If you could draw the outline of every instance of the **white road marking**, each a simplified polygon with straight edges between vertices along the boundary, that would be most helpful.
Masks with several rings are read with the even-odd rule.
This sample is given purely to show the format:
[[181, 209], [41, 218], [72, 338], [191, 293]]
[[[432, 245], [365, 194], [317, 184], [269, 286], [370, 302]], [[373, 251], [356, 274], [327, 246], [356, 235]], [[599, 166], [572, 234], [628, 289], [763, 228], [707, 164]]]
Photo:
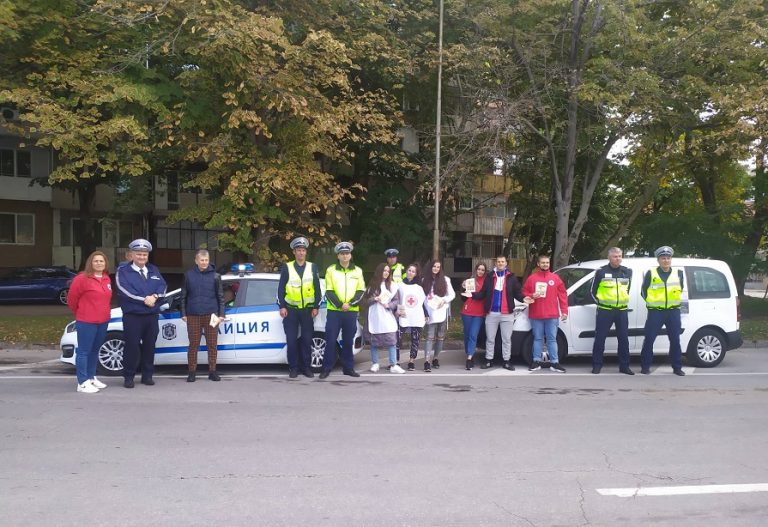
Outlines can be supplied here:
[[741, 484], [707, 485], [667, 487], [648, 487], [595, 489], [600, 494], [606, 496], [624, 497], [659, 496], [695, 495], [708, 494], [737, 493], [768, 492], [768, 483], [757, 483], [753, 484]]

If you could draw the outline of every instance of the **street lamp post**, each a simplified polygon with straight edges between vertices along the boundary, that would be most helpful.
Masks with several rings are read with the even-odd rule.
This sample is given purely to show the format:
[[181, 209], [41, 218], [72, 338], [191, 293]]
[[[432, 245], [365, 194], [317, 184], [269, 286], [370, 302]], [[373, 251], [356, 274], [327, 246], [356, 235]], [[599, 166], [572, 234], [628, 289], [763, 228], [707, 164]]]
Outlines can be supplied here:
[[440, 186], [440, 165], [441, 143], [441, 101], [442, 79], [443, 43], [443, 24], [444, 0], [440, 0], [439, 5], [439, 38], [438, 61], [437, 95], [436, 112], [436, 123], [435, 184], [435, 198], [434, 219], [433, 242], [433, 260], [439, 259], [439, 210], [441, 189]]

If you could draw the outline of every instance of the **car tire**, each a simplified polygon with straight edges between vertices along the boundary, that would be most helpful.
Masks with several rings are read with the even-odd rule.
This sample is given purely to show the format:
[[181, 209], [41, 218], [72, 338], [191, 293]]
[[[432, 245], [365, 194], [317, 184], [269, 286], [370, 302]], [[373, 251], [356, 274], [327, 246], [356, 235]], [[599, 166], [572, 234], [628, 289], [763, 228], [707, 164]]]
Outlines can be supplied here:
[[326, 345], [325, 333], [321, 332], [314, 332], [310, 346], [310, 364], [313, 371], [318, 372], [322, 370], [324, 356]]
[[[533, 336], [530, 331], [523, 341], [521, 353], [521, 356], [526, 365], [530, 365], [533, 361]], [[558, 350], [558, 362], [564, 362], [568, 355], [568, 351], [567, 342], [562, 332], [558, 331], [556, 338]], [[544, 349], [542, 352], [542, 362], [549, 363], [549, 357], [548, 350]]]
[[98, 355], [97, 370], [99, 375], [108, 376], [117, 376], [122, 374], [124, 358], [125, 342], [122, 332], [117, 331], [107, 332], [105, 341], [98, 350]]
[[686, 354], [687, 362], [693, 366], [698, 367], [710, 368], [719, 365], [724, 359], [726, 352], [726, 342], [724, 334], [719, 330], [712, 328], [702, 328], [695, 333], [689, 342]]
[[68, 291], [70, 290], [67, 288], [60, 290], [57, 299], [58, 303], [62, 305], [67, 305]]

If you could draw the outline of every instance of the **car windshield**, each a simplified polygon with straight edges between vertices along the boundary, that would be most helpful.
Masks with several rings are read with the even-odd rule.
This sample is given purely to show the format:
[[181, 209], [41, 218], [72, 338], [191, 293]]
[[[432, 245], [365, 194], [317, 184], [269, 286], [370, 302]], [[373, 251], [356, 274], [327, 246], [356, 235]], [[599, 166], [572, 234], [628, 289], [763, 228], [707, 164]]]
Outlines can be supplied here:
[[594, 271], [594, 269], [583, 267], [568, 267], [557, 270], [556, 273], [564, 283], [567, 289], [584, 277]]

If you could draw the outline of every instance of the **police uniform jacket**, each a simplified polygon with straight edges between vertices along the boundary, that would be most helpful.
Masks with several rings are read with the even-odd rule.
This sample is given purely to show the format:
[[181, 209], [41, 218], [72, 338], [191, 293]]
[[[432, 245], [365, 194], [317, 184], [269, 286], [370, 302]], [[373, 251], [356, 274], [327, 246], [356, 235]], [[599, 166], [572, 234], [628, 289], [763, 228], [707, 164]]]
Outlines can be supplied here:
[[153, 307], [149, 307], [144, 304], [144, 298], [151, 295], [164, 296], [167, 288], [166, 283], [156, 266], [152, 264], [146, 264], [147, 279], [144, 279], [131, 262], [118, 267], [116, 274], [116, 282], [120, 304], [123, 313], [136, 314], [156, 314], [160, 312], [160, 302], [156, 303]]

